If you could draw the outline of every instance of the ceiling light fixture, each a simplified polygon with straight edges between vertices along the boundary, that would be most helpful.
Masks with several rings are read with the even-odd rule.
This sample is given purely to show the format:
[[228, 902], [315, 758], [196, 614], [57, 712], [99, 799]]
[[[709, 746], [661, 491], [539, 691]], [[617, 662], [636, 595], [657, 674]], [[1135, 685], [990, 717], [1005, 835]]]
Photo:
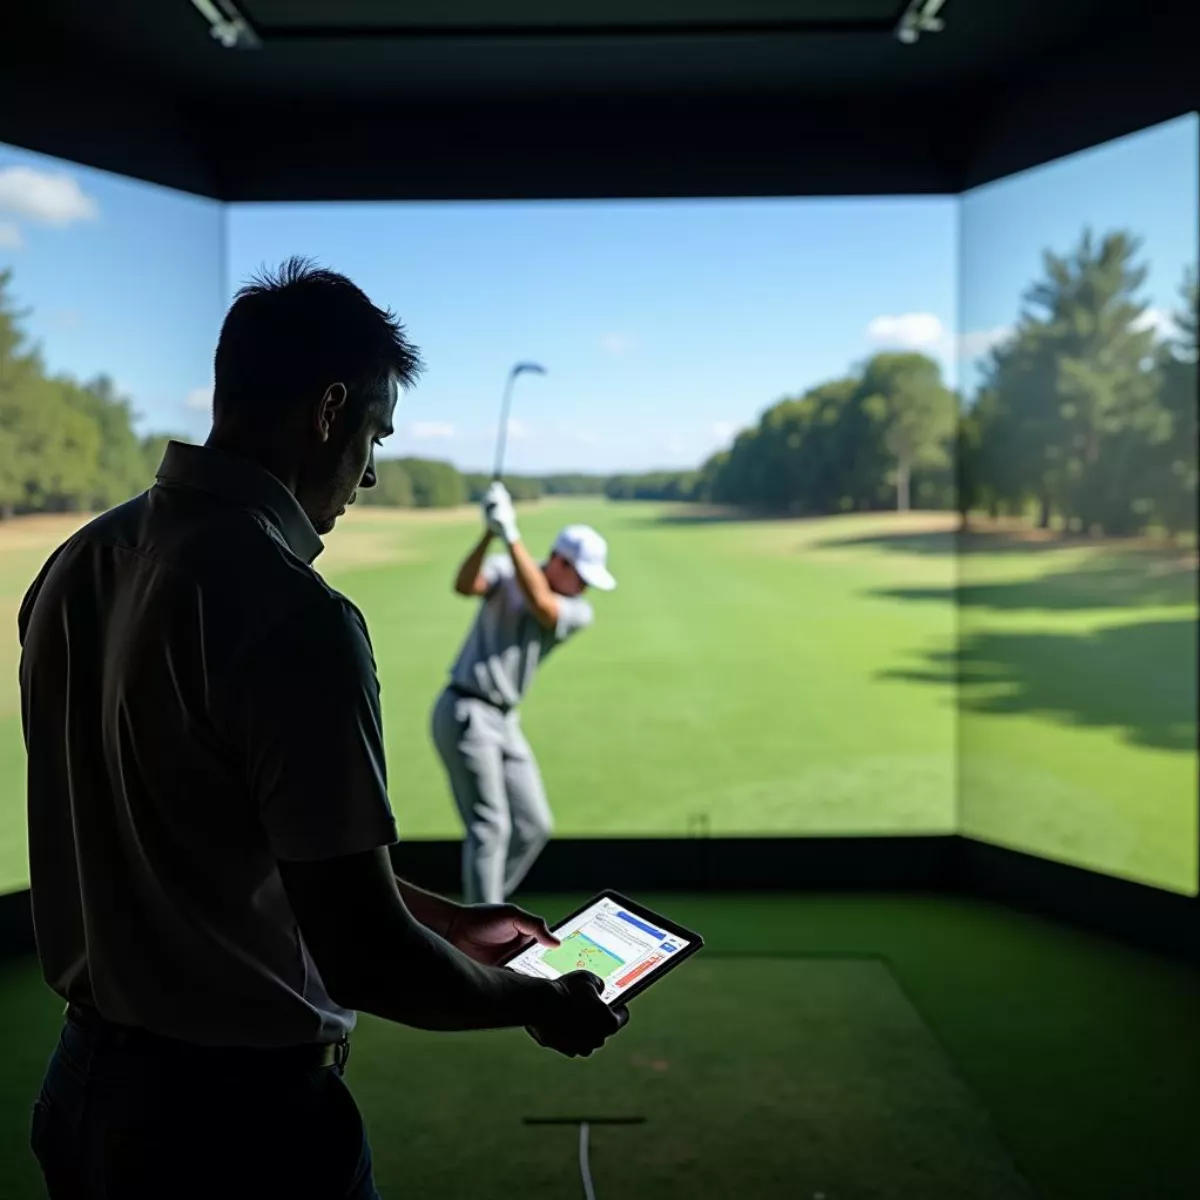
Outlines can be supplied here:
[[211, 36], [226, 49], [253, 49], [261, 46], [261, 40], [246, 18], [239, 12], [232, 0], [192, 0], [193, 5], [209, 23]]
[[944, 20], [938, 15], [946, 0], [911, 0], [895, 28], [895, 35], [902, 43], [911, 45], [917, 42], [923, 33], [936, 33], [944, 30]]

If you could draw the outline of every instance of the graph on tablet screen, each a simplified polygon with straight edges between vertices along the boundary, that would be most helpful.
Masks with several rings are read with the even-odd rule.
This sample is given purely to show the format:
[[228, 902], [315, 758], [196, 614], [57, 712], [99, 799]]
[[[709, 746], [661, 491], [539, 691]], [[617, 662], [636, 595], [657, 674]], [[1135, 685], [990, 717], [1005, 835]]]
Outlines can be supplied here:
[[553, 979], [576, 970], [588, 970], [604, 982], [603, 999], [609, 1003], [654, 972], [663, 968], [672, 956], [687, 948], [689, 941], [660, 929], [612, 899], [605, 896], [553, 931], [562, 943], [557, 947], [532, 946], [509, 963], [509, 968], [531, 976]]

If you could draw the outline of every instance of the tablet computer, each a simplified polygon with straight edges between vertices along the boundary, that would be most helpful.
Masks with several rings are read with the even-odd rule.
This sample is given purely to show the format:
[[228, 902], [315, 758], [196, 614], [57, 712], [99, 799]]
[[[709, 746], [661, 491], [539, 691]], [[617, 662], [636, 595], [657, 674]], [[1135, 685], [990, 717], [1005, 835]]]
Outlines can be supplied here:
[[577, 970], [588, 970], [604, 982], [603, 999], [610, 1004], [626, 1002], [641, 993], [703, 947], [702, 936], [613, 891], [603, 891], [551, 928], [561, 945], [553, 949], [537, 944], [516, 953], [500, 965], [530, 976], [553, 979]]

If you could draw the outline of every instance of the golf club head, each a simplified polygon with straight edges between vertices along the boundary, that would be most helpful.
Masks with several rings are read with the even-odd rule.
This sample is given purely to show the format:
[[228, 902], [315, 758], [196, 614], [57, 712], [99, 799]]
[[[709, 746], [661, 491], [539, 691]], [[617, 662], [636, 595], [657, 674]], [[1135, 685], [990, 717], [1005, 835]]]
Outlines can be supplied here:
[[501, 409], [501, 419], [498, 433], [496, 458], [492, 478], [493, 482], [501, 480], [504, 454], [507, 439], [508, 417], [513, 384], [518, 376], [524, 373], [546, 375], [546, 369], [539, 364], [531, 362], [519, 362], [511, 369], [504, 392]]

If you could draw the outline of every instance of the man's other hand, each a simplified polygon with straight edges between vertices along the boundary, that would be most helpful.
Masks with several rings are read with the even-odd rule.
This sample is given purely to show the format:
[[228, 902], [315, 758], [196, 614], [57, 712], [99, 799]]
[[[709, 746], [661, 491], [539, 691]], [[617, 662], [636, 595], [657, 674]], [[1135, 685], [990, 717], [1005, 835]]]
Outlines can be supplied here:
[[550, 1010], [537, 1026], [529, 1027], [528, 1031], [535, 1041], [568, 1057], [588, 1057], [628, 1022], [628, 1011], [624, 1006], [610, 1007], [601, 999], [604, 983], [590, 972], [580, 970], [570, 973], [553, 982], [560, 993], [560, 1000]]
[[509, 955], [520, 951], [536, 943], [553, 949], [561, 943], [553, 935], [543, 919], [511, 904], [478, 904], [460, 906], [451, 921], [446, 933], [446, 940], [474, 960], [485, 965], [496, 965]]
[[486, 526], [493, 535], [501, 538], [510, 545], [519, 540], [520, 535], [518, 530], [514, 504], [507, 490], [502, 483], [496, 482], [491, 485], [485, 494], [481, 505]]
[[506, 503], [511, 505], [513, 503], [511, 495], [506, 487], [500, 480], [491, 483], [483, 495], [483, 504], [485, 508], [498, 503]]

